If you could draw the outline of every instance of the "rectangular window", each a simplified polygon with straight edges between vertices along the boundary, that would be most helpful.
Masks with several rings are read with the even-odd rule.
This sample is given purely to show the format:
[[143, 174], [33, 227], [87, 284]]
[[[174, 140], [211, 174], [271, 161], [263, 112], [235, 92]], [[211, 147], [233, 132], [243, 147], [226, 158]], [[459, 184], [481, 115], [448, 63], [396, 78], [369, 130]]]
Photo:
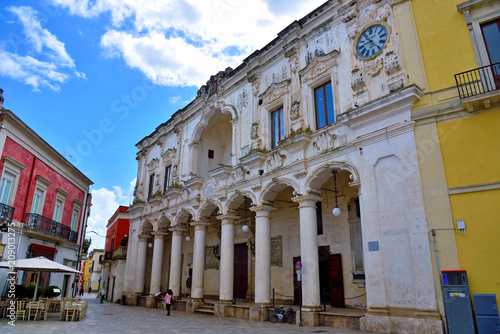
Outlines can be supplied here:
[[11, 173], [5, 172], [2, 179], [0, 187], [0, 202], [4, 204], [8, 204], [9, 199], [13, 182], [14, 182], [14, 177]]
[[500, 62], [500, 20], [490, 22], [483, 25], [481, 27], [483, 34], [484, 39], [487, 49], [491, 64]]
[[32, 206], [31, 213], [34, 213], [41, 214], [41, 203], [43, 194], [41, 190], [37, 188], [34, 195]]
[[152, 197], [154, 193], [153, 194], [154, 186], [154, 182], [155, 176], [156, 175], [152, 174], [150, 176], [149, 184], [148, 197]]
[[316, 118], [317, 130], [324, 127], [335, 122], [333, 100], [333, 98], [331, 82], [328, 82], [314, 89], [315, 101], [315, 106]]
[[213, 159], [214, 157], [214, 150], [209, 149], [208, 152], [208, 157], [209, 159]]
[[281, 107], [271, 113], [271, 130], [272, 144], [272, 148], [274, 148], [278, 146], [279, 141], [283, 140], [285, 135], [284, 126], [284, 122], [283, 107]]
[[54, 212], [52, 220], [59, 222], [60, 222], [60, 218], [63, 204], [64, 203], [60, 200], [56, 200], [55, 209], [54, 207]]
[[76, 231], [78, 219], [79, 217], [79, 210], [74, 208], [71, 221], [71, 230]]
[[164, 191], [170, 189], [171, 185], [171, 172], [172, 166], [170, 165], [165, 168]]

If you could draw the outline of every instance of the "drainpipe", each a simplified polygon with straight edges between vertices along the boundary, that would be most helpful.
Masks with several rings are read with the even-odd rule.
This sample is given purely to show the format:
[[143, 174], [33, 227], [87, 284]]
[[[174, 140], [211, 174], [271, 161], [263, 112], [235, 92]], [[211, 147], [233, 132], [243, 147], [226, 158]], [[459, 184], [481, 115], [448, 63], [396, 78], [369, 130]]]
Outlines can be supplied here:
[[434, 229], [430, 229], [432, 230], [428, 233], [432, 235], [433, 239], [434, 250], [437, 269], [440, 280], [440, 285], [439, 287], [441, 295], [441, 305], [443, 312], [444, 327], [445, 333], [446, 334], [448, 333], [447, 322], [446, 310], [445, 307], [444, 300], [443, 283], [442, 278], [439, 261], [436, 239], [435, 237], [436, 233]]

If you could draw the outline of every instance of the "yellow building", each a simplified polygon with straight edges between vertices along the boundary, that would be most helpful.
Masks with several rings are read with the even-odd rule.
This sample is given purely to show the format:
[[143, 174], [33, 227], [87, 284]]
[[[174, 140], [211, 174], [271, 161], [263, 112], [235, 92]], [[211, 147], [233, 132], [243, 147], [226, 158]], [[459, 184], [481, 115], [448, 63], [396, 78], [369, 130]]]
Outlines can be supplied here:
[[457, 0], [435, 1], [399, 1], [394, 7], [397, 17], [404, 65], [407, 71], [407, 85], [414, 84], [423, 90], [422, 98], [416, 104], [411, 117], [416, 123], [415, 132], [431, 248], [434, 252], [433, 259], [437, 299], [441, 301], [439, 270], [466, 270], [471, 294], [490, 293], [500, 296], [500, 266], [496, 257], [500, 252], [499, 234], [500, 198], [500, 133], [497, 128], [500, 123], [500, 2], [491, 0], [473, 0], [464, 2]]
[[89, 270], [91, 265], [91, 261], [90, 258], [87, 258], [84, 263], [84, 271], [83, 269], [84, 275], [83, 274], [84, 284], [84, 291], [88, 292], [89, 282], [90, 275], [90, 271]]

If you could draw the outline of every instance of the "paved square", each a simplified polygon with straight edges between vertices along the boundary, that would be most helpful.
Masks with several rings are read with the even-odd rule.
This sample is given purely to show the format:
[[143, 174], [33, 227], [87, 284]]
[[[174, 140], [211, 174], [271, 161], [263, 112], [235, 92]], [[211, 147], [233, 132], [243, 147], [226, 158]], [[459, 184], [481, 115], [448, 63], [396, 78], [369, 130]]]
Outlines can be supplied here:
[[27, 321], [17, 320], [15, 328], [7, 324], [10, 319], [0, 318], [0, 333], [42, 333], [46, 334], [57, 333], [100, 333], [110, 334], [139, 333], [274, 333], [320, 333], [357, 334], [363, 332], [355, 330], [324, 327], [300, 327], [286, 323], [257, 322], [233, 318], [224, 318], [209, 316], [189, 314], [181, 311], [172, 311], [172, 316], [166, 317], [166, 311], [158, 309], [150, 309], [142, 307], [124, 306], [107, 303], [100, 304], [95, 294], [85, 294], [84, 299], [89, 299], [90, 303], [87, 316], [84, 320], [72, 322], [59, 321], [59, 313], [50, 313], [47, 321]]

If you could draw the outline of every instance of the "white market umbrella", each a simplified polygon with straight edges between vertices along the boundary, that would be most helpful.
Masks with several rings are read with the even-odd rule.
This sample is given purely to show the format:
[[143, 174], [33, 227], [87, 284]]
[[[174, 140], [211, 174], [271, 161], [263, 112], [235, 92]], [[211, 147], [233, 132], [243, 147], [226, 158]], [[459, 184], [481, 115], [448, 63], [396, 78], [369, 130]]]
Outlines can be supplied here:
[[38, 257], [24, 259], [12, 261], [8, 261], [0, 262], [0, 268], [7, 268], [12, 270], [16, 269], [19, 270], [30, 271], [34, 271], [38, 272], [37, 276], [37, 280], [34, 293], [33, 300], [35, 300], [41, 272], [73, 273], [82, 273], [82, 272], [48, 259], [42, 256]]

